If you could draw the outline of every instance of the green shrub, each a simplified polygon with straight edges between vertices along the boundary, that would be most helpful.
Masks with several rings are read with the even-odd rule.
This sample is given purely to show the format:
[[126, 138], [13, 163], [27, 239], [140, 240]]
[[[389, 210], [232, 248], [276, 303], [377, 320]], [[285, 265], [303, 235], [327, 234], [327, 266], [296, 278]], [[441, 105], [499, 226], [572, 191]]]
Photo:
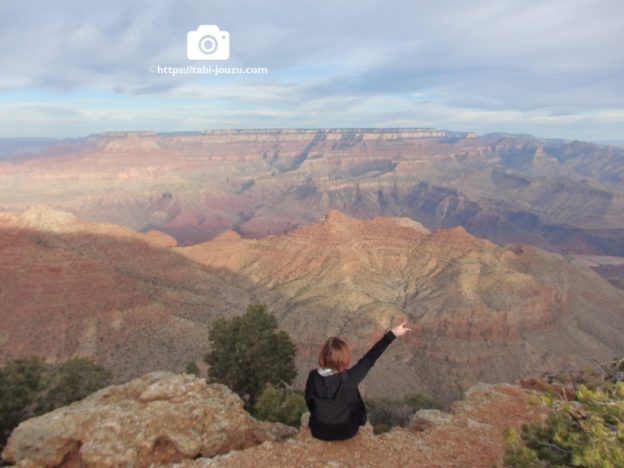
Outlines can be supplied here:
[[279, 422], [296, 427], [300, 425], [301, 416], [307, 409], [304, 397], [303, 392], [299, 390], [281, 389], [276, 388], [269, 384], [264, 389], [255, 403], [253, 415], [258, 419], [273, 422]]
[[46, 391], [40, 398], [38, 412], [43, 413], [82, 399], [96, 391], [111, 384], [112, 380], [112, 374], [106, 369], [89, 359], [83, 358], [73, 358], [60, 365], [51, 372], [46, 383]]
[[23, 358], [7, 361], [0, 370], [0, 448], [4, 446], [12, 430], [23, 420], [35, 414], [37, 400], [40, 393], [44, 388], [46, 365], [41, 358], [33, 357], [29, 358]]
[[259, 394], [267, 384], [283, 389], [292, 383], [297, 373], [294, 360], [295, 354], [295, 346], [286, 332], [279, 330], [276, 318], [268, 312], [265, 305], [250, 305], [243, 316], [235, 317], [230, 320], [220, 319], [214, 322], [209, 333], [211, 351], [203, 358], [209, 366], [208, 375], [211, 381], [225, 384], [245, 400], [247, 409], [253, 408]]
[[197, 376], [199, 376], [199, 369], [196, 363], [191, 361], [192, 362], [188, 362], [185, 368], [185, 373]]
[[[541, 400], [552, 410], [544, 423], [532, 423], [523, 426], [520, 439], [511, 428], [507, 428], [504, 433], [506, 448], [505, 465], [509, 467], [533, 467], [574, 466], [612, 468], [624, 466], [624, 373], [624, 357], [603, 368], [601, 373], [585, 372], [564, 383], [572, 386], [575, 391], [574, 399], [568, 401], [555, 391], [544, 394]], [[597, 379], [596, 375], [601, 375], [602, 379]]]
[[104, 368], [87, 359], [81, 358], [72, 359], [56, 367], [48, 365], [40, 358], [35, 357], [8, 360], [0, 370], [0, 451], [4, 446], [12, 430], [22, 421], [29, 418], [52, 410], [83, 398], [95, 391], [111, 383], [111, 374]]

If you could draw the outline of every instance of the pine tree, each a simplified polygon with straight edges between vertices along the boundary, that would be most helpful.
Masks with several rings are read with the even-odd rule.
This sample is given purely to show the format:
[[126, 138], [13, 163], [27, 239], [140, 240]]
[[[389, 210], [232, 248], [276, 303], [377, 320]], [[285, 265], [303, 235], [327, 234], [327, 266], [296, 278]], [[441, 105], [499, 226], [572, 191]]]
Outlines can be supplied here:
[[257, 304], [248, 306], [246, 313], [230, 320], [220, 319], [214, 322], [209, 334], [210, 352], [203, 358], [209, 366], [208, 375], [211, 381], [225, 384], [246, 400], [247, 408], [251, 410], [263, 388], [268, 384], [278, 388], [284, 388], [292, 383], [297, 373], [294, 360], [296, 349], [287, 333], [279, 330], [276, 318], [268, 312], [266, 306]]

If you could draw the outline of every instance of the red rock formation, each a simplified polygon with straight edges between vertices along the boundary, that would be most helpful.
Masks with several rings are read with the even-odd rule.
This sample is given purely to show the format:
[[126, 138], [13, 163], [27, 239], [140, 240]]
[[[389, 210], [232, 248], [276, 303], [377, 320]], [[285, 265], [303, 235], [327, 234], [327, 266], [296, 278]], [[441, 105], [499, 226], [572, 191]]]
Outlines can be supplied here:
[[94, 356], [123, 379], [154, 369], [182, 370], [188, 361], [201, 359], [207, 350], [208, 325], [216, 318], [242, 313], [249, 303], [265, 302], [298, 345], [299, 386], [307, 370], [316, 366], [316, 355], [327, 335], [345, 335], [358, 357], [391, 325], [408, 318], [417, 332], [392, 346], [366, 381], [362, 391], [369, 396], [423, 392], [449, 402], [476, 381], [513, 381], [542, 371], [581, 367], [590, 359], [607, 359], [624, 349], [624, 294], [590, 270], [562, 257], [528, 246], [506, 249], [474, 237], [460, 227], [430, 233], [415, 221], [398, 218], [353, 219], [333, 210], [319, 223], [296, 229], [288, 234], [248, 240], [231, 231], [205, 243], [189, 247], [174, 247], [170, 237], [153, 233], [139, 234], [120, 227], [87, 223], [64, 213], [35, 209], [22, 216], [5, 214], [0, 217], [0, 276], [5, 318], [0, 324], [0, 360], [37, 353], [54, 362], [78, 355]]
[[507, 381], [537, 369], [574, 367], [594, 352], [607, 357], [624, 346], [622, 295], [592, 272], [574, 267], [562, 257], [525, 246], [510, 251], [473, 237], [460, 227], [428, 233], [422, 226], [413, 227], [391, 218], [380, 218], [364, 222], [331, 210], [322, 223], [300, 228], [286, 235], [253, 240], [227, 235], [206, 243], [181, 249], [184, 254], [204, 264], [243, 274], [263, 288], [279, 291], [287, 302], [271, 305], [282, 319], [282, 325], [298, 340], [300, 367], [313, 367], [319, 347], [327, 335], [344, 334], [361, 353], [390, 325], [406, 318], [413, 322], [417, 330], [416, 336], [391, 351], [396, 356], [378, 370], [369, 386], [371, 393], [406, 393], [415, 388], [446, 399], [476, 380]]
[[[2, 299], [2, 319], [0, 323], [0, 360], [39, 354], [50, 362], [63, 361], [73, 356], [91, 356], [112, 369], [119, 378], [137, 375], [138, 368], [144, 371], [161, 368], [182, 369], [185, 361], [192, 360], [207, 338], [206, 328], [197, 328], [189, 317], [196, 313], [189, 302], [178, 311], [178, 301], [171, 293], [186, 282], [201, 284], [206, 275], [192, 267], [192, 262], [181, 262], [180, 257], [171, 251], [176, 241], [165, 234], [153, 232], [141, 234], [113, 225], [88, 223], [77, 219], [71, 214], [34, 207], [21, 216], [5, 213], [0, 215], [0, 288]], [[173, 346], [176, 352], [166, 354]], [[162, 276], [167, 271], [166, 283]]]

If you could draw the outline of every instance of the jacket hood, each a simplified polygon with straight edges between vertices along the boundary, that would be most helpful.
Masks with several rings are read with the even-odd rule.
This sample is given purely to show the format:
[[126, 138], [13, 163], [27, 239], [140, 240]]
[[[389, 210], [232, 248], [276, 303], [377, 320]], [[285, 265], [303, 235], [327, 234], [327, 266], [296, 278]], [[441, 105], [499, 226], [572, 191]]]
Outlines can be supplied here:
[[324, 399], [333, 400], [344, 383], [344, 372], [335, 373], [325, 376], [320, 375], [317, 369], [311, 372], [312, 380], [315, 390], [317, 396]]
[[336, 373], [337, 372], [329, 368], [318, 368], [317, 371], [322, 377], [326, 377], [330, 375], [332, 375]]

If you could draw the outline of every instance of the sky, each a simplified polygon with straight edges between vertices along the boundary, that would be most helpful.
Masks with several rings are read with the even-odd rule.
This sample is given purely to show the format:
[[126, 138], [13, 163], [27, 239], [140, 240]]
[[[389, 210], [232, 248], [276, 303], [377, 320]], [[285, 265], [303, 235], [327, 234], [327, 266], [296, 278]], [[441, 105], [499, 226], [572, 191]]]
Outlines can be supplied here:
[[[457, 131], [526, 133], [538, 136], [595, 141], [624, 142], [624, 0], [442, 0], [430, 1], [314, 0], [215, 1], [207, 0], [0, 0], [0, 137], [74, 137], [114, 130], [192, 131], [227, 128], [291, 128], [430, 127]], [[161, 72], [188, 66], [218, 67], [235, 71], [261, 67], [267, 73], [181, 74], [174, 76]], [[189, 47], [195, 55], [208, 60], [188, 60]], [[202, 29], [199, 25], [216, 25], [219, 32]], [[228, 60], [211, 60], [229, 51]]]

